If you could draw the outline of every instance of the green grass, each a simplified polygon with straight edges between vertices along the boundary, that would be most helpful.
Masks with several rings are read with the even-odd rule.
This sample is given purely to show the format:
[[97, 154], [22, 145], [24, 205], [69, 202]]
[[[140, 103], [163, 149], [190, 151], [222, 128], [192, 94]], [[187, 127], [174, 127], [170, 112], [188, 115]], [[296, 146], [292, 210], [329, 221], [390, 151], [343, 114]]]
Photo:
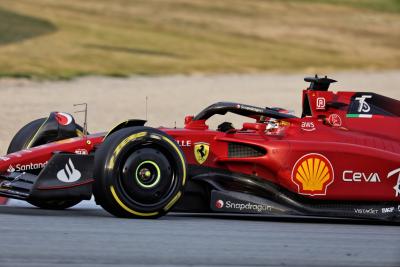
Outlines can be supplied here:
[[85, 75], [105, 75], [123, 77], [134, 74], [151, 75], [183, 73], [212, 73], [278, 71], [290, 72], [295, 71], [310, 72], [349, 69], [391, 69], [400, 67], [400, 1], [394, 0], [285, 0], [281, 1], [241, 0], [221, 0], [215, 1], [193, 0], [84, 0], [57, 1], [53, 0], [2, 0], [0, 4], [0, 76], [23, 77], [43, 79], [65, 79]]
[[373, 11], [380, 11], [385, 12], [400, 13], [400, 0], [284, 0], [282, 1], [294, 2], [298, 2], [321, 3], [335, 5], [341, 5], [358, 8], [365, 9]]
[[0, 9], [0, 45], [5, 45], [5, 44], [22, 42], [24, 40], [51, 33], [57, 30], [55, 26], [51, 23], [43, 19], [23, 15], [1, 8]]

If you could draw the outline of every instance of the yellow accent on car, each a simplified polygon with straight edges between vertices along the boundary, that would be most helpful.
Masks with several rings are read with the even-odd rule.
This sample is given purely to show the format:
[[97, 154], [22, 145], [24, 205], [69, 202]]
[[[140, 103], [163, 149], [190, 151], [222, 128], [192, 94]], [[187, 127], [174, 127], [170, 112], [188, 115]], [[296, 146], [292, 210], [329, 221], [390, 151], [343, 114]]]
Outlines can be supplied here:
[[136, 139], [147, 135], [147, 132], [142, 132], [134, 134], [133, 134], [124, 139], [115, 149], [113, 154], [111, 158], [107, 167], [108, 169], [112, 169], [114, 168], [115, 160], [121, 150], [131, 141]]
[[136, 211], [131, 209], [124, 204], [119, 198], [115, 191], [115, 190], [113, 186], [110, 186], [110, 189], [112, 194], [114, 198], [121, 207], [126, 211], [137, 216], [144, 217], [155, 216], [159, 214], [159, 212], [146, 213], [138, 212]]
[[173, 146], [174, 148], [177, 152], [181, 160], [183, 169], [183, 180], [182, 185], [185, 185], [186, 181], [186, 167], [184, 157], [183, 157], [181, 152], [177, 146], [176, 146], [174, 142], [173, 142], [167, 138], [163, 136], [163, 139]]
[[180, 190], [171, 201], [164, 207], [164, 211], [167, 211], [178, 201], [182, 194]]
[[292, 180], [298, 187], [298, 191], [300, 194], [311, 195], [326, 195], [327, 190], [329, 185], [333, 183], [334, 179], [334, 171], [331, 162], [324, 156], [320, 154], [314, 153], [309, 154], [305, 155], [298, 160], [295, 165], [292, 172]]
[[34, 136], [33, 135], [29, 141], [30, 142], [26, 145], [27, 146], [22, 148], [24, 149], [28, 149], [32, 147], [33, 143], [33, 142], [36, 138], [39, 132], [43, 127], [46, 122], [48, 121], [49, 117], [42, 123], [42, 124], [36, 132]]
[[330, 170], [325, 162], [318, 158], [309, 158], [303, 161], [297, 170], [296, 177], [297, 180], [303, 184], [303, 190], [322, 190], [325, 183], [331, 179]]

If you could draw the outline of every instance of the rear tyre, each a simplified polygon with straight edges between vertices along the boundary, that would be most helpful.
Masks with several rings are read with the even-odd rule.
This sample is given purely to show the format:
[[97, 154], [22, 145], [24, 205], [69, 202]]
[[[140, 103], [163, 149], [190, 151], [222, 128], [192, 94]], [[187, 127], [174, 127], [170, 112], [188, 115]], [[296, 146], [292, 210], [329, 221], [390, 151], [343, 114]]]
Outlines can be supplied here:
[[93, 191], [97, 203], [110, 213], [118, 217], [135, 218], [156, 218], [164, 215], [172, 208], [182, 195], [186, 180], [186, 161], [183, 153], [179, 146], [173, 139], [163, 132], [149, 127], [130, 127], [118, 131], [107, 137], [95, 154], [94, 175], [95, 179]]
[[41, 118], [36, 120], [35, 120], [22, 127], [15, 135], [10, 143], [9, 148], [8, 146], [7, 154], [8, 154], [25, 149], [28, 145], [30, 141], [38, 130], [46, 120], [46, 118]]
[[[46, 118], [40, 118], [29, 123], [20, 129], [13, 138], [7, 150], [7, 154], [13, 153], [22, 150], [26, 148], [31, 140], [42, 125], [46, 120]], [[78, 199], [68, 200], [38, 200], [32, 199], [26, 201], [30, 204], [43, 209], [60, 210], [69, 208], [81, 202], [82, 201]], [[43, 144], [51, 142], [56, 140], [47, 139], [49, 140], [43, 140], [44, 142]], [[39, 174], [33, 170], [34, 171], [29, 171], [34, 174]], [[41, 143], [37, 145], [42, 145]]]

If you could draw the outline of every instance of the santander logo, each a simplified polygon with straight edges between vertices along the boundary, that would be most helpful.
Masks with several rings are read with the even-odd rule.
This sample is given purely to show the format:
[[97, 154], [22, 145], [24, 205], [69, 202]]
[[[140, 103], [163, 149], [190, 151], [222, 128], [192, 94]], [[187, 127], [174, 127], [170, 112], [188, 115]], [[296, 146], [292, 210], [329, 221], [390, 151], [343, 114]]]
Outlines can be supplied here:
[[79, 170], [75, 169], [75, 167], [71, 159], [69, 159], [64, 168], [57, 173], [57, 178], [61, 181], [66, 183], [70, 183], [78, 181], [81, 177], [81, 173]]
[[11, 173], [15, 172], [15, 168], [11, 165], [10, 165], [7, 170], [7, 172]]

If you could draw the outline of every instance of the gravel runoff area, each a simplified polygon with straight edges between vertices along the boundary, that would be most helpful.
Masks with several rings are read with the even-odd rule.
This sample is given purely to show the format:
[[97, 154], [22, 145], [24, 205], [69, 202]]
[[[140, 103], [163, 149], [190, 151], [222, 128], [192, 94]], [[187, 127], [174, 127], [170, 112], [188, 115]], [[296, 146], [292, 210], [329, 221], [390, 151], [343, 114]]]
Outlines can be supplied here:
[[[301, 90], [307, 86], [303, 78], [311, 74], [246, 74], [242, 75], [228, 74], [227, 75], [193, 76], [184, 76], [180, 75], [155, 77], [140, 76], [128, 78], [88, 77], [81, 78], [70, 81], [54, 81], [38, 82], [23, 80], [4, 79], [0, 80], [0, 154], [4, 154], [13, 135], [24, 125], [34, 119], [47, 116], [50, 111], [57, 111], [74, 112], [73, 104], [85, 102], [89, 104], [88, 124], [90, 132], [105, 131], [109, 129], [119, 122], [129, 118], [146, 118], [146, 96], [148, 100], [148, 125], [173, 127], [175, 123], [178, 127], [183, 125], [184, 115], [195, 114], [210, 104], [220, 101], [232, 101], [261, 106], [278, 106], [293, 109], [299, 116], [301, 103]], [[349, 90], [370, 91], [383, 94], [393, 98], [400, 99], [400, 70], [380, 72], [346, 72], [329, 74], [329, 76], [340, 81], [332, 86], [332, 90]], [[76, 114], [77, 121], [82, 122], [82, 115]], [[219, 119], [215, 119], [211, 125], [216, 125]], [[230, 119], [235, 122], [240, 120], [236, 118]]]

